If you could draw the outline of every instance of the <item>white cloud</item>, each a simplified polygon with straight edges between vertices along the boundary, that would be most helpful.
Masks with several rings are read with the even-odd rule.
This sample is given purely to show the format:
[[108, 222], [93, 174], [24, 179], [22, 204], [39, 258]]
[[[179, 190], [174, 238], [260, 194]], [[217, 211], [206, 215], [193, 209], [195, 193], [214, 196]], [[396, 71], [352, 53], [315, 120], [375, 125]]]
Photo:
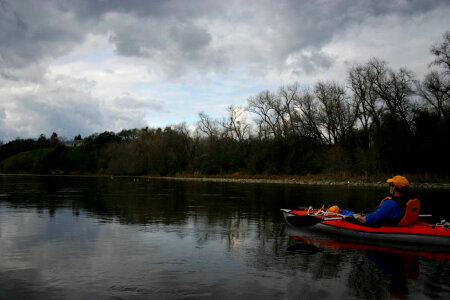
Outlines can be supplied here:
[[144, 113], [127, 107], [119, 109], [92, 95], [92, 90], [96, 85], [89, 80], [63, 76], [59, 76], [46, 79], [42, 84], [23, 84], [20, 88], [4, 90], [2, 104], [3, 115], [2, 122], [2, 136], [11, 139], [17, 136], [24, 137], [37, 137], [41, 132], [49, 136], [55, 130], [60, 136], [71, 138], [80, 132], [83, 136], [106, 130], [117, 131], [124, 128], [145, 126]]

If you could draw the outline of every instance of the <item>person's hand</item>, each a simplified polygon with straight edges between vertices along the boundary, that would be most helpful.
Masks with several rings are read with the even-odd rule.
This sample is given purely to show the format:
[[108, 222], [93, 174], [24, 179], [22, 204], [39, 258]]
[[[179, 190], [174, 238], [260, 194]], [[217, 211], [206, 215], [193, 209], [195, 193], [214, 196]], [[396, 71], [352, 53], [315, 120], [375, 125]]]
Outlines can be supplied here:
[[353, 217], [358, 221], [362, 223], [366, 223], [366, 219], [364, 215], [363, 217], [361, 214], [353, 214]]

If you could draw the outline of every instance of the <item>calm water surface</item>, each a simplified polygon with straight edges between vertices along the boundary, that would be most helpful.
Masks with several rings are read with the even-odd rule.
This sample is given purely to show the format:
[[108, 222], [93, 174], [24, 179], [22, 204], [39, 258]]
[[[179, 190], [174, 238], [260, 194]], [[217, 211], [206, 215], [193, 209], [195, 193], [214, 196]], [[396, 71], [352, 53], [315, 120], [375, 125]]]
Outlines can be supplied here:
[[[342, 207], [365, 212], [370, 212], [385, 195], [386, 189], [257, 184], [216, 183], [122, 178], [19, 176], [0, 176], [0, 299], [196, 299], [200, 298], [235, 299], [378, 299], [391, 298], [426, 299], [450, 299], [449, 277], [450, 273], [449, 256], [370, 247], [335, 242], [323, 237], [309, 236], [310, 242], [283, 234], [283, 222], [279, 209], [307, 205], [319, 206], [337, 204]], [[424, 213], [432, 213], [437, 219], [448, 218], [450, 190], [415, 191], [422, 201]]]

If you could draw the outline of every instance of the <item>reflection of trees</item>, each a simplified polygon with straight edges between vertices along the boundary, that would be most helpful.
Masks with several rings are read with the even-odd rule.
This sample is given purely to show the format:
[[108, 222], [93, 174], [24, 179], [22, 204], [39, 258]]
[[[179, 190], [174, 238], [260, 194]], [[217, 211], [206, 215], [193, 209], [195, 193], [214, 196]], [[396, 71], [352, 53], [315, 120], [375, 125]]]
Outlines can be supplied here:
[[[2, 191], [18, 201], [11, 201], [11, 206], [23, 206], [34, 207], [41, 211], [47, 210], [52, 213], [60, 207], [71, 207], [75, 216], [85, 211], [97, 218], [121, 223], [146, 225], [150, 224], [177, 225], [183, 224], [197, 227], [207, 223], [207, 229], [211, 229], [215, 226], [229, 228], [228, 233], [234, 228], [239, 232], [256, 230], [260, 236], [271, 230], [268, 226], [272, 222], [279, 224], [283, 222], [278, 208], [295, 207], [299, 205], [328, 206], [336, 204], [344, 208], [350, 208], [363, 212], [372, 210], [385, 193], [384, 189], [352, 188], [336, 186], [317, 186], [275, 185], [163, 180], [150, 180], [138, 178], [73, 177], [21, 176], [3, 176], [0, 181]], [[447, 195], [441, 191], [426, 191], [421, 194], [415, 191], [415, 195], [424, 201], [428, 208], [436, 206], [438, 200]], [[446, 211], [445, 203], [439, 203], [439, 209]], [[261, 230], [258, 226], [265, 227], [267, 231]]]
[[[176, 233], [176, 238], [193, 238], [199, 248], [212, 244], [221, 246], [217, 251], [225, 251], [236, 260], [257, 271], [258, 276], [276, 277], [275, 283], [286, 279], [287, 290], [300, 297], [305, 295], [299, 292], [299, 287], [304, 286], [311, 297], [327, 295], [336, 298], [343, 293], [350, 293], [353, 298], [385, 298], [391, 281], [362, 253], [351, 250], [344, 251], [325, 249], [319, 250], [306, 247], [288, 250], [293, 244], [288, 238], [279, 236], [283, 221], [278, 209], [282, 207], [294, 207], [299, 204], [310, 203], [317, 207], [322, 204], [345, 204], [349, 206], [359, 200], [361, 209], [371, 209], [378, 199], [380, 190], [360, 189], [286, 186], [282, 185], [242, 184], [134, 179], [125, 178], [29, 177], [0, 177], [0, 189], [6, 194], [10, 206], [33, 208], [40, 212], [50, 211], [50, 215], [61, 208], [71, 208], [74, 214], [87, 214], [104, 222], [118, 222], [122, 224], [138, 225], [136, 230], [169, 232]], [[444, 289], [450, 270], [449, 262], [422, 261], [426, 267], [421, 269], [421, 274], [412, 284], [410, 279], [406, 280], [410, 295], [417, 291], [431, 298], [446, 298], [448, 291]]]

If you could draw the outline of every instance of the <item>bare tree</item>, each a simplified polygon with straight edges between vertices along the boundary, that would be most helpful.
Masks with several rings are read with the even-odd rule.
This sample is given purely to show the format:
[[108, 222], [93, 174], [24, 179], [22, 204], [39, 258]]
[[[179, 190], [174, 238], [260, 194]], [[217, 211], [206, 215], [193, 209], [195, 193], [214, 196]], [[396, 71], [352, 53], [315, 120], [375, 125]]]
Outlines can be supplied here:
[[180, 124], [173, 127], [174, 131], [176, 131], [182, 138], [184, 147], [189, 159], [191, 159], [194, 155], [198, 145], [199, 141], [199, 137], [195, 134], [192, 138], [188, 127], [185, 122], [184, 122]]
[[222, 126], [224, 127], [225, 131], [224, 130], [225, 135], [242, 143], [249, 135], [249, 124], [245, 122], [242, 117], [243, 111], [240, 107], [229, 106], [228, 109], [229, 115], [228, 119], [223, 119]]
[[293, 122], [295, 125], [297, 132], [299, 132], [300, 136], [311, 138], [320, 143], [324, 143], [324, 138], [323, 134], [320, 129], [321, 125], [320, 120], [320, 106], [317, 99], [313, 91], [307, 90], [303, 90], [295, 99], [295, 116]]
[[260, 132], [259, 136], [266, 136], [268, 132], [272, 136], [278, 138], [287, 138], [291, 136], [298, 136], [302, 134], [300, 129], [298, 126], [298, 110], [296, 107], [298, 104], [301, 91], [298, 83], [293, 83], [295, 84], [280, 87], [277, 93], [263, 92], [248, 100], [248, 106], [247, 110], [259, 116], [259, 120], [256, 121]]
[[286, 86], [281, 87], [278, 92], [278, 98], [277, 113], [282, 121], [283, 127], [283, 132], [285, 137], [288, 137], [290, 135], [295, 136], [300, 134], [294, 124], [296, 115], [295, 106], [296, 101], [299, 96], [299, 83], [294, 83], [294, 84]]
[[450, 74], [450, 31], [448, 31], [443, 34], [443, 41], [440, 43], [436, 44], [431, 47], [431, 52], [435, 57], [434, 61], [429, 65], [434, 65], [439, 66], [443, 68], [445, 73], [448, 75]]
[[432, 46], [430, 50], [435, 57], [429, 66], [437, 66], [442, 68], [443, 70], [439, 71], [435, 70], [426, 75], [422, 83], [417, 82], [416, 84], [417, 92], [435, 111], [440, 118], [447, 119], [450, 112], [450, 30], [443, 34], [443, 41]]
[[388, 111], [395, 117], [407, 125], [411, 125], [411, 116], [412, 106], [410, 98], [413, 94], [413, 87], [414, 81], [413, 74], [409, 71], [403, 68], [396, 72], [387, 67], [386, 63], [377, 59], [371, 59], [368, 64], [371, 74], [371, 78], [376, 95], [384, 102]]
[[432, 71], [428, 74], [427, 74], [422, 82], [416, 82], [416, 87], [418, 95], [422, 97], [433, 109], [436, 113], [440, 119], [447, 119], [450, 111], [450, 104], [449, 85], [448, 81], [444, 78], [436, 71]]
[[357, 102], [360, 110], [358, 117], [365, 131], [368, 132], [371, 127], [374, 126], [378, 129], [381, 125], [381, 118], [384, 108], [383, 103], [376, 93], [374, 88], [375, 76], [378, 72], [373, 72], [369, 64], [367, 65], [357, 65], [350, 70], [347, 81], [348, 81], [350, 90], [353, 92], [354, 101]]
[[218, 124], [219, 123], [215, 120], [211, 119], [211, 117], [205, 113], [201, 112], [200, 114], [199, 112], [200, 122], [199, 120], [197, 129], [205, 134], [210, 138], [217, 137], [219, 133]]
[[257, 129], [257, 135], [259, 140], [265, 140], [269, 139], [274, 136], [273, 135], [271, 132], [270, 127], [261, 119], [255, 119], [254, 121], [256, 125]]
[[358, 108], [351, 105], [345, 91], [344, 87], [334, 82], [320, 82], [316, 84], [315, 93], [322, 106], [321, 119], [321, 123], [326, 134], [326, 139], [329, 144], [336, 143], [345, 137], [353, 127], [356, 121]]
[[274, 108], [277, 104], [278, 100], [276, 95], [267, 91], [259, 93], [257, 96], [248, 98], [248, 105], [247, 109], [248, 111], [256, 114], [260, 118], [259, 127], [260, 129], [265, 131], [265, 133], [259, 135], [261, 136], [278, 138], [282, 137], [282, 129], [280, 115]]

